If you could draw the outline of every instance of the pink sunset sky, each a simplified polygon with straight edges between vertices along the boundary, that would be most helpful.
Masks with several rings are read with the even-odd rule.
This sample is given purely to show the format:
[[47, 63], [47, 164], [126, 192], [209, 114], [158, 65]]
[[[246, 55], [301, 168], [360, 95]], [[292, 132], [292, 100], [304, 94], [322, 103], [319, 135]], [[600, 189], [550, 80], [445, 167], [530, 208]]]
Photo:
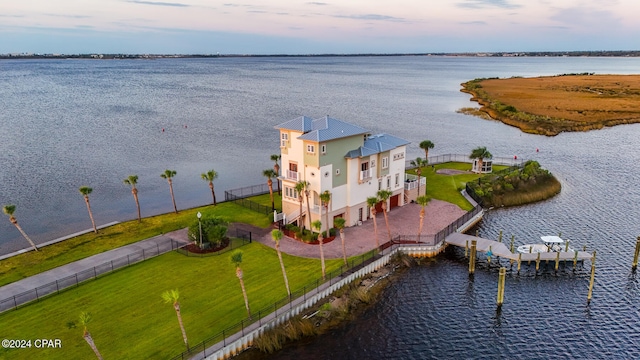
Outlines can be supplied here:
[[247, 54], [396, 53], [530, 51], [609, 50], [640, 50], [640, 2], [636, 0], [338, 0], [334, 1], [258, 0], [237, 1], [233, 0], [19, 0], [0, 3], [0, 53], [94, 53]]

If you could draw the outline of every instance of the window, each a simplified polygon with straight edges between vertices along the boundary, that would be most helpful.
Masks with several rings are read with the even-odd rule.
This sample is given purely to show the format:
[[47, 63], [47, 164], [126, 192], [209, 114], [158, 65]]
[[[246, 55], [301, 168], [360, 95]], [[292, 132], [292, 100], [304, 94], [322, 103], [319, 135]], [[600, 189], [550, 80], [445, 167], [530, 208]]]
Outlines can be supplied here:
[[393, 157], [394, 162], [396, 160], [404, 159], [404, 153], [397, 153], [399, 154], [394, 154]]
[[282, 133], [281, 136], [281, 147], [285, 147], [287, 146], [288, 138], [288, 134], [286, 133]]
[[307, 147], [307, 153], [313, 153], [311, 154], [315, 153], [315, 146], [313, 145], [308, 144]]
[[399, 175], [397, 172], [395, 175], [395, 187], [398, 187], [399, 185]]
[[379, 191], [382, 190], [382, 180], [379, 180], [378, 183], [378, 189]]
[[286, 133], [282, 133], [281, 136], [282, 140], [288, 140], [288, 134]]
[[321, 152], [322, 154], [326, 154], [326, 144], [322, 144], [321, 147]]
[[375, 159], [371, 159], [370, 162], [371, 169], [372, 168], [376, 166], [376, 164]]
[[389, 164], [389, 158], [387, 157], [383, 157], [382, 160], [382, 168], [384, 169], [388, 168]]
[[359, 208], [358, 211], [358, 220], [361, 221], [363, 220], [363, 208]]
[[387, 176], [387, 186], [386, 184], [387, 188], [388, 190], [390, 187], [390, 180], [391, 180], [390, 176]]

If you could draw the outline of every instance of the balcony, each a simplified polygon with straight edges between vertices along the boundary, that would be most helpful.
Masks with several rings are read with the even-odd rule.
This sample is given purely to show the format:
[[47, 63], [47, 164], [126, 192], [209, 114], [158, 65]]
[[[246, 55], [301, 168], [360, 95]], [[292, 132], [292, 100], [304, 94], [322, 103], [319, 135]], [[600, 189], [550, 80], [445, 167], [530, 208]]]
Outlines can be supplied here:
[[369, 170], [364, 170], [360, 172], [360, 181], [365, 181], [371, 179], [371, 170], [367, 169]]
[[296, 183], [299, 179], [299, 173], [291, 170], [287, 170], [286, 174], [286, 178], [287, 180], [296, 181]]

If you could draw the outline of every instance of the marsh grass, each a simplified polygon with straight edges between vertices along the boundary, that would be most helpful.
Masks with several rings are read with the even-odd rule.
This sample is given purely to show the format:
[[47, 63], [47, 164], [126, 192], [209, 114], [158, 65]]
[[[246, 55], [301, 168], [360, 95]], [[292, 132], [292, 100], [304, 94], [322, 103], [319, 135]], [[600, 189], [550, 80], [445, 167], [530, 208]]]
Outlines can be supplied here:
[[[586, 131], [614, 125], [640, 122], [640, 75], [611, 75], [565, 74], [566, 75], [533, 78], [485, 79], [475, 79], [464, 83], [462, 91], [472, 94], [472, 100], [477, 101], [482, 106], [481, 110], [494, 119], [519, 128], [525, 132], [552, 136], [564, 131]], [[476, 115], [473, 111], [462, 111], [458, 112]]]

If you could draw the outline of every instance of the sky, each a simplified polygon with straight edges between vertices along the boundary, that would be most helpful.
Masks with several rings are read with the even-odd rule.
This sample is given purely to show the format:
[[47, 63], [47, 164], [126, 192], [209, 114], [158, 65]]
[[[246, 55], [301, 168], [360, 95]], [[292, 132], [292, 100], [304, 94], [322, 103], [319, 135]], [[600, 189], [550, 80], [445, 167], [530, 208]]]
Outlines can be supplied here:
[[328, 54], [381, 53], [499, 52], [609, 50], [640, 50], [640, 1], [636, 0], [320, 0], [316, 1], [276, 0], [0, 0], [0, 54], [17, 53], [63, 54], [112, 53], [147, 54]]

